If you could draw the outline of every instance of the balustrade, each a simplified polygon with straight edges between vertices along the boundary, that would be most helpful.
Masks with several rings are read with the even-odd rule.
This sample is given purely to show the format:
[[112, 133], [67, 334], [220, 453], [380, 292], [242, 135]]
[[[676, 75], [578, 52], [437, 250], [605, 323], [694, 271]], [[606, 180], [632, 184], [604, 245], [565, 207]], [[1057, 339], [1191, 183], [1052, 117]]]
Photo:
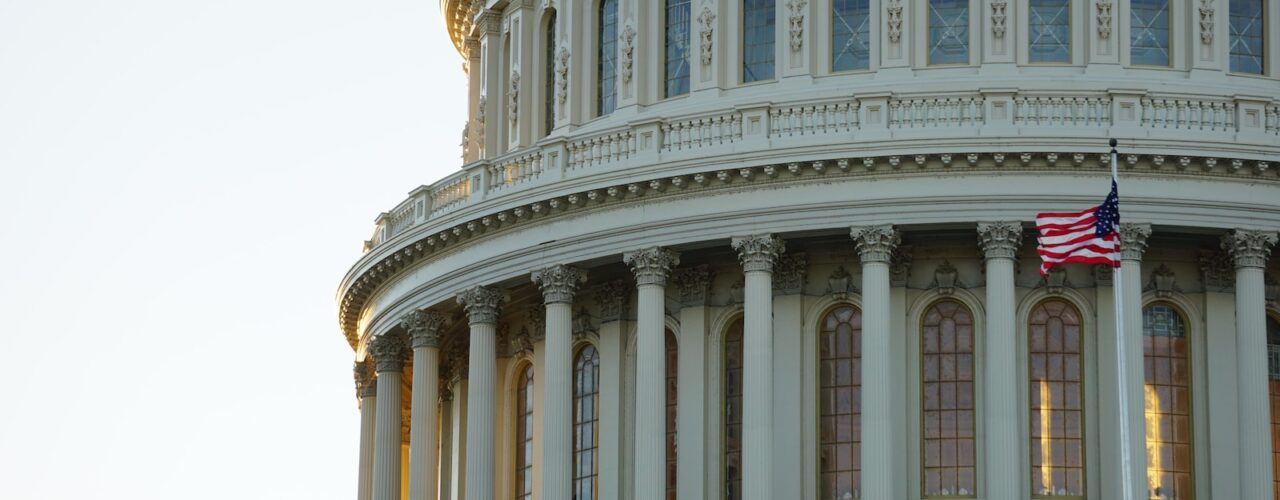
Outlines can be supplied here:
[[464, 172], [450, 177], [433, 186], [430, 191], [431, 205], [431, 216], [435, 216], [455, 208], [463, 203], [471, 194], [472, 187], [470, 175]]
[[835, 103], [782, 107], [775, 107], [770, 110], [770, 137], [800, 136], [847, 132], [857, 129], [859, 124], [858, 115], [858, 106], [856, 102], [845, 101]]
[[537, 150], [527, 153], [498, 159], [496, 163], [489, 167], [488, 189], [494, 190], [528, 181], [540, 176], [545, 168], [542, 151]]
[[570, 142], [568, 146], [568, 169], [574, 169], [592, 167], [628, 159], [635, 155], [636, 150], [635, 134], [631, 129], [608, 133]]
[[1108, 97], [1062, 97], [1040, 96], [1019, 96], [1014, 99], [1014, 124], [1021, 126], [1108, 126], [1112, 124], [1111, 115], [1112, 100]]
[[947, 98], [895, 99], [890, 101], [889, 127], [895, 129], [937, 127], [958, 127], [979, 126], [985, 123], [983, 111], [984, 103], [982, 97], [955, 97]]
[[1235, 131], [1235, 104], [1230, 102], [1205, 100], [1158, 98], [1148, 98], [1142, 99], [1142, 127], [1198, 131]]
[[660, 127], [661, 135], [661, 151], [666, 152], [688, 150], [722, 144], [733, 143], [742, 140], [742, 117], [740, 113], [735, 112], [726, 114], [663, 123]]

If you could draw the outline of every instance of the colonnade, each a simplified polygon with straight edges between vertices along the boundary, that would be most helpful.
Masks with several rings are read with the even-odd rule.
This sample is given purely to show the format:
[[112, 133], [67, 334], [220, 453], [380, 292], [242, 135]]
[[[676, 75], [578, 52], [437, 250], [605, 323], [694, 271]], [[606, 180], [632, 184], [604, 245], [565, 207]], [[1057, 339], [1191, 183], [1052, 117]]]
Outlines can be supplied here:
[[[465, 412], [453, 411], [450, 401], [437, 394], [441, 337], [446, 321], [440, 313], [423, 309], [405, 314], [400, 328], [374, 336], [368, 346], [373, 359], [358, 363], [355, 373], [361, 408], [359, 500], [401, 500], [401, 390], [404, 362], [413, 351], [412, 428], [410, 432], [408, 499], [435, 500], [442, 481], [458, 481], [459, 449], [445, 448], [436, 456], [440, 435], [465, 427], [465, 499], [492, 500], [495, 492], [496, 326], [506, 296], [495, 287], [479, 286], [458, 293], [457, 300], [465, 311], [470, 333]], [[861, 306], [863, 315], [862, 376], [862, 499], [906, 499], [909, 466], [905, 450], [905, 407], [895, 389], [904, 373], [892, 356], [891, 266], [902, 235], [893, 225], [853, 226], [849, 232], [862, 266]], [[1024, 425], [1019, 416], [1015, 262], [1025, 231], [1020, 221], [978, 222], [978, 243], [986, 262], [985, 381], [982, 413], [986, 428], [985, 499], [1002, 500], [1025, 498], [1020, 471], [1026, 455], [1014, 430]], [[1235, 266], [1235, 352], [1239, 410], [1239, 498], [1272, 498], [1268, 373], [1266, 354], [1264, 269], [1276, 234], [1233, 229], [1220, 242]], [[773, 435], [773, 269], [787, 245], [774, 234], [761, 234], [731, 239], [744, 273], [744, 315], [742, 489], [746, 500], [775, 499]], [[665, 288], [681, 258], [677, 251], [651, 246], [621, 256], [635, 276], [637, 300], [636, 386], [636, 407], [633, 456], [635, 500], [665, 497], [665, 405], [653, 403], [665, 400]], [[586, 281], [586, 270], [566, 265], [555, 265], [531, 273], [544, 296], [546, 337], [544, 359], [539, 376], [544, 388], [541, 423], [540, 499], [570, 499], [572, 472], [572, 304], [576, 290]], [[1152, 231], [1148, 224], [1121, 225], [1125, 342], [1132, 476], [1114, 482], [1133, 489], [1136, 498], [1146, 498], [1143, 383], [1141, 259]], [[1103, 427], [1120, 423], [1117, 393], [1104, 391]], [[1103, 443], [1104, 469], [1118, 464], [1119, 443]], [[465, 426], [438, 425], [435, 401], [443, 399], [445, 419], [465, 417]], [[692, 440], [681, 431], [681, 449], [702, 456]], [[678, 487], [680, 499], [701, 497], [701, 491]], [[676, 279], [697, 281], [696, 269], [682, 269]], [[1114, 377], [1114, 357], [1100, 360]], [[700, 282], [704, 295], [708, 286], [704, 269]], [[1115, 334], [1100, 323], [1099, 333]], [[1118, 490], [1102, 496], [1119, 499]]]

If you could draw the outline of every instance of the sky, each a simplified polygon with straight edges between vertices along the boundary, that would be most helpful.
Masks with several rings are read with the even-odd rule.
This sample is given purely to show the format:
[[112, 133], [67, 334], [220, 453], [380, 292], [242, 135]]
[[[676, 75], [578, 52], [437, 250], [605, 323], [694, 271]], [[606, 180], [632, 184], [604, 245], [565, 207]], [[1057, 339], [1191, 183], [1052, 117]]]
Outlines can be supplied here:
[[459, 138], [465, 118], [465, 74], [445, 31], [437, 0], [112, 0], [0, 0], [0, 392], [0, 499], [353, 499], [355, 492], [359, 420], [351, 372], [353, 356], [337, 324], [335, 288], [357, 258], [379, 212], [393, 208], [410, 190], [459, 169]]

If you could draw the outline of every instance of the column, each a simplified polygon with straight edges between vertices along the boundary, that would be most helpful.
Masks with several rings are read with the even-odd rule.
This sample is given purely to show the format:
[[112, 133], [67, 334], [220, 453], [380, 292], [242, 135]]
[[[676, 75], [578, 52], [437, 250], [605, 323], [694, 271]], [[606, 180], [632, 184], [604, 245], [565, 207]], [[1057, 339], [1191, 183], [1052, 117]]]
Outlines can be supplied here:
[[672, 268], [680, 262], [677, 252], [657, 247], [653, 247], [624, 254], [624, 262], [630, 266], [636, 277], [638, 293], [637, 338], [635, 441], [635, 500], [665, 498], [665, 330], [665, 285]]
[[1236, 479], [1239, 475], [1240, 439], [1238, 432], [1238, 395], [1236, 375], [1237, 348], [1235, 330], [1234, 267], [1227, 252], [1202, 251], [1200, 258], [1201, 277], [1204, 287], [1205, 335], [1208, 378], [1207, 382], [1209, 446], [1208, 455], [1209, 477], [1216, 479], [1210, 481], [1209, 498], [1241, 498], [1240, 485]]
[[1239, 434], [1244, 438], [1240, 440], [1239, 478], [1241, 498], [1271, 499], [1273, 494], [1269, 404], [1269, 378], [1265, 331], [1266, 325], [1264, 271], [1271, 248], [1278, 242], [1275, 232], [1249, 231], [1237, 229], [1223, 237], [1222, 245], [1231, 255], [1235, 268], [1237, 359], [1237, 385], [1239, 393]]
[[890, 263], [894, 250], [900, 242], [900, 235], [891, 224], [850, 228], [862, 266], [863, 349], [862, 354], [862, 429], [861, 455], [862, 499], [896, 499], [905, 497], [906, 486], [892, 478], [902, 474], [900, 461], [886, 458], [894, 456], [895, 429], [902, 429], [893, 421], [891, 406], [895, 397], [891, 390], [894, 359], [891, 354]]
[[451, 390], [447, 387], [440, 389], [440, 435], [439, 464], [438, 499], [445, 500], [450, 498], [449, 493], [452, 489], [452, 480], [453, 458], [451, 452], [453, 437], [453, 427], [452, 414], [453, 398]]
[[407, 346], [403, 334], [388, 332], [371, 338], [369, 348], [376, 362], [377, 382], [377, 402], [373, 467], [374, 479], [372, 491], [374, 500], [401, 500], [401, 447], [402, 435], [401, 404], [403, 366], [407, 352]]
[[743, 414], [742, 485], [744, 500], [766, 500], [772, 497], [772, 367], [772, 277], [774, 264], [785, 249], [785, 242], [770, 234], [732, 238], [731, 245], [738, 253], [744, 269], [745, 279], [744, 301]]
[[376, 379], [371, 359], [355, 363], [354, 373], [360, 410], [360, 435], [357, 496], [357, 500], [372, 500], [373, 465], [375, 430], [375, 423], [377, 394]]
[[986, 454], [987, 499], [996, 500], [1011, 500], [1022, 497], [1022, 475], [1008, 473], [1020, 469], [1020, 463], [1025, 455], [1019, 448], [1018, 433], [1010, 431], [1021, 427], [1018, 416], [1018, 375], [1016, 346], [1014, 260], [1021, 244], [1022, 228], [1020, 221], [978, 223], [979, 242], [985, 256], [986, 276], [986, 332], [983, 344], [985, 353], [984, 359]]
[[625, 465], [632, 461], [625, 451], [625, 432], [622, 425], [624, 406], [621, 387], [624, 388], [624, 319], [628, 314], [628, 302], [632, 286], [621, 280], [615, 280], [593, 288], [593, 294], [600, 309], [600, 320], [597, 349], [600, 356], [600, 388], [610, 388], [599, 393], [599, 474], [598, 479], [599, 499], [626, 499], [630, 493], [624, 480]]
[[531, 279], [543, 291], [546, 318], [545, 327], [546, 334], [543, 370], [536, 375], [541, 378], [544, 396], [541, 423], [542, 455], [541, 476], [542, 499], [569, 499], [572, 495], [572, 304], [576, 290], [586, 279], [585, 271], [564, 265], [555, 265], [533, 273]]
[[457, 302], [464, 307], [469, 322], [470, 336], [468, 371], [465, 490], [466, 498], [470, 500], [493, 500], [495, 480], [495, 449], [496, 329], [500, 305], [504, 300], [503, 294], [494, 288], [478, 286], [458, 294]]
[[427, 500], [436, 498], [438, 479], [438, 424], [437, 409], [439, 369], [439, 345], [445, 320], [444, 316], [436, 312], [424, 310], [414, 310], [401, 319], [401, 326], [408, 332], [413, 352], [413, 380], [412, 387], [409, 468], [409, 500]]
[[679, 290], [681, 303], [677, 379], [679, 386], [677, 394], [677, 498], [685, 500], [703, 498], [707, 480], [705, 436], [705, 417], [707, 410], [706, 344], [710, 317], [708, 302], [710, 298], [711, 274], [706, 265], [678, 270], [674, 278]]
[[[1131, 477], [1121, 479], [1121, 487], [1127, 486], [1132, 489], [1134, 499], [1148, 498], [1146, 473], [1145, 410], [1143, 386], [1145, 382], [1142, 319], [1142, 278], [1141, 259], [1147, 245], [1147, 239], [1152, 232], [1149, 224], [1123, 223], [1120, 229], [1122, 257], [1121, 275], [1116, 278], [1123, 309], [1124, 355], [1125, 384], [1127, 399], [1127, 421], [1129, 437], [1129, 454]], [[1101, 382], [1114, 384], [1114, 380]], [[1115, 343], [1114, 339], [1103, 340]], [[1115, 362], [1109, 359], [1100, 362]]]

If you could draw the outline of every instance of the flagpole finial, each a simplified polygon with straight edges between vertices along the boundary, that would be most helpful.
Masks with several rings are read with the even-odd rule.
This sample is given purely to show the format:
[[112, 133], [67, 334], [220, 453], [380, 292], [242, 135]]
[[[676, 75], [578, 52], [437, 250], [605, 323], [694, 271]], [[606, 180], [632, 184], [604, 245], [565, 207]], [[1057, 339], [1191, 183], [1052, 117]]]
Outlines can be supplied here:
[[1115, 148], [1117, 147], [1118, 143], [1117, 139], [1113, 138], [1112, 137], [1109, 141], [1109, 143], [1110, 147], [1114, 149]]

